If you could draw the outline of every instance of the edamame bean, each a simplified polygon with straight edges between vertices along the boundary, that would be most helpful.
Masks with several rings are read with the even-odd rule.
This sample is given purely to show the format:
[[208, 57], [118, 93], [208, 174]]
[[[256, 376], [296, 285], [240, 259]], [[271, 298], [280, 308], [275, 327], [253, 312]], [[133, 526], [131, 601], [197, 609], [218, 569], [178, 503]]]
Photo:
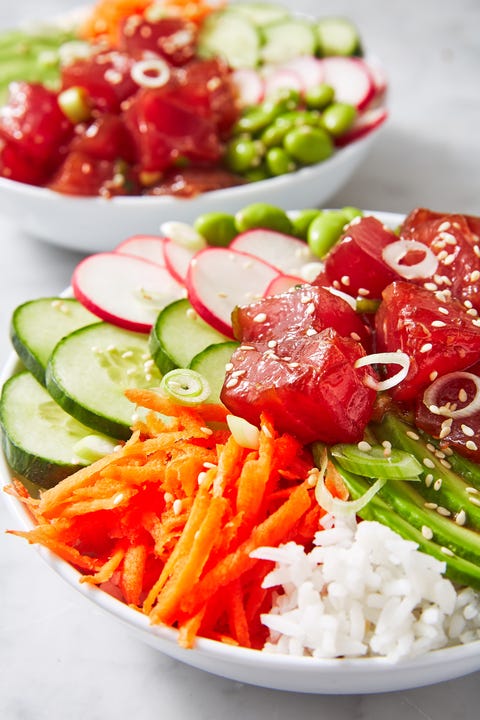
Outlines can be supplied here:
[[308, 229], [313, 220], [320, 215], [321, 211], [313, 208], [309, 208], [298, 211], [295, 215], [290, 217], [292, 224], [292, 228], [293, 234], [301, 239], [306, 240], [307, 238]]
[[321, 258], [323, 258], [339, 239], [347, 222], [342, 211], [324, 211], [320, 213], [318, 217], [313, 220], [308, 228], [307, 241], [312, 253]]
[[296, 160], [301, 163], [306, 165], [318, 163], [330, 157], [333, 152], [333, 143], [328, 133], [320, 128], [313, 128], [309, 126], [297, 127], [286, 133], [283, 144], [286, 151]]
[[281, 147], [273, 147], [268, 150], [266, 154], [266, 164], [272, 176], [278, 176], [292, 172], [297, 168], [296, 164], [290, 155]]
[[338, 137], [347, 131], [352, 125], [357, 115], [356, 108], [352, 105], [346, 103], [336, 102], [329, 105], [323, 112], [323, 122], [325, 127], [332, 136]]
[[264, 146], [258, 141], [247, 138], [241, 137], [231, 141], [226, 148], [225, 161], [229, 169], [234, 172], [241, 173], [259, 165], [263, 157], [264, 151]]
[[195, 220], [194, 225], [197, 232], [204, 237], [206, 241], [209, 245], [227, 247], [237, 234], [234, 216], [227, 213], [219, 212], [209, 212], [201, 215]]
[[332, 103], [334, 99], [334, 88], [324, 83], [308, 89], [305, 94], [305, 102], [308, 108], [313, 109], [322, 110]]
[[234, 134], [247, 133], [256, 134], [271, 124], [279, 112], [276, 104], [272, 102], [264, 102], [257, 107], [249, 109], [237, 120], [233, 130]]
[[255, 228], [266, 228], [287, 234], [291, 233], [292, 227], [291, 221], [284, 210], [275, 206], [265, 203], [253, 203], [238, 211], [235, 217], [235, 224], [238, 232], [243, 232]]
[[346, 222], [350, 222], [356, 217], [362, 217], [364, 212], [360, 209], [353, 206], [346, 206], [340, 209], [345, 218], [346, 218]]

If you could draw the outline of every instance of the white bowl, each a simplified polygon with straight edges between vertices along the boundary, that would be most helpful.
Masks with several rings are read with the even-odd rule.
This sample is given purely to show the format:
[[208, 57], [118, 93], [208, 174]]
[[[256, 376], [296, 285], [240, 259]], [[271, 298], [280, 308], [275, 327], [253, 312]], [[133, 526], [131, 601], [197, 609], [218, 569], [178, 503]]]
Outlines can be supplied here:
[[[65, 562], [46, 549], [35, 547], [49, 566], [86, 598], [123, 624], [126, 629], [155, 649], [186, 664], [220, 676], [257, 686], [296, 692], [324, 694], [365, 694], [403, 690], [449, 680], [480, 670], [480, 641], [430, 652], [415, 658], [394, 663], [383, 658], [335, 659], [326, 660], [280, 655], [236, 647], [211, 640], [199, 638], [194, 649], [184, 649], [177, 643], [177, 631], [164, 627], [150, 625], [148, 618], [95, 586], [79, 582], [80, 574]], [[32, 519], [21, 502], [3, 492], [3, 498], [12, 514], [17, 528], [28, 529], [33, 527]], [[18, 369], [18, 359], [13, 355], [6, 365], [0, 378], [0, 385]], [[383, 222], [392, 227], [397, 226], [404, 216], [390, 213], [373, 213]], [[0, 452], [0, 486], [10, 483], [12, 473]], [[176, 217], [170, 214], [169, 219]]]
[[134, 234], [159, 234], [160, 223], [173, 219], [191, 222], [202, 213], [221, 210], [232, 214], [250, 203], [261, 201], [282, 207], [294, 207], [300, 209], [320, 206], [346, 183], [366, 156], [377, 134], [375, 129], [367, 136], [339, 150], [328, 160], [283, 176], [232, 188], [209, 192], [187, 199], [168, 197], [139, 196], [117, 197], [111, 199], [68, 196], [43, 188], [0, 178], [0, 213], [27, 233], [56, 245], [85, 252], [110, 251], [123, 240]]

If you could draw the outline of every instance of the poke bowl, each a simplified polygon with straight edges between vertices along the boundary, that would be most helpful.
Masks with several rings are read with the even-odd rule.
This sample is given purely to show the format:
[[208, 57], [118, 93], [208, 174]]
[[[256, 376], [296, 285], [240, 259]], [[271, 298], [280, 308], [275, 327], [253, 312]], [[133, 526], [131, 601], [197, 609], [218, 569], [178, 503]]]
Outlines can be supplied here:
[[[154, 321], [149, 303], [160, 266], [141, 253], [152, 241], [136, 236], [109, 253], [96, 253], [77, 264], [70, 288], [61, 298], [42, 298], [21, 305], [12, 317], [12, 339], [17, 353], [4, 368], [0, 414], [4, 452], [0, 469], [5, 499], [15, 519], [12, 532], [33, 542], [48, 565], [83, 595], [155, 649], [194, 667], [245, 683], [295, 692], [353, 694], [394, 691], [443, 681], [479, 670], [478, 472], [473, 429], [479, 416], [476, 378], [480, 333], [472, 301], [461, 302], [432, 286], [433, 276], [448, 276], [453, 285], [458, 267], [435, 245], [472, 242], [477, 218], [416, 209], [408, 217], [360, 210], [339, 231], [329, 250], [310, 234], [309, 249], [322, 247], [322, 256], [312, 280], [312, 257], [298, 251], [301, 239], [261, 227], [238, 234], [228, 247], [209, 246], [192, 252], [182, 294], [159, 310]], [[305, 350], [317, 342], [355, 348], [355, 367], [367, 382], [355, 385], [357, 404], [368, 404], [367, 419], [358, 406], [346, 411], [355, 376], [343, 363], [332, 400], [322, 396], [322, 413], [312, 414], [307, 407], [311, 387], [304, 384], [293, 413], [284, 402], [278, 413], [258, 377], [282, 361], [294, 386], [304, 360], [290, 342], [287, 358], [280, 345], [291, 336]], [[371, 251], [364, 229], [382, 250], [374, 279], [383, 283], [385, 303], [374, 302], [374, 281], [357, 256]], [[367, 326], [358, 321], [373, 311], [382, 321], [381, 355], [357, 348], [362, 343], [371, 350]], [[259, 358], [246, 373], [246, 357], [261, 347], [251, 333], [271, 332]], [[140, 316], [131, 292], [141, 276], [145, 303]], [[391, 318], [407, 312], [399, 347]], [[342, 424], [341, 437], [332, 435], [350, 412], [366, 430]], [[421, 385], [426, 401], [415, 411], [412, 399]], [[175, 463], [189, 446], [187, 475]], [[233, 302], [235, 332], [222, 308]], [[265, 288], [252, 302], [252, 276]], [[395, 393], [401, 393], [410, 412], [399, 412]], [[274, 301], [282, 303], [274, 324], [268, 322]], [[318, 211], [317, 218], [338, 218], [339, 211]], [[281, 388], [286, 376], [276, 373], [273, 388]], [[266, 260], [274, 242], [277, 267]], [[400, 370], [379, 372], [382, 365], [400, 365]], [[441, 400], [455, 391], [456, 405]], [[469, 256], [473, 268], [479, 257], [473, 250]], [[235, 296], [225, 298], [223, 282]], [[329, 328], [319, 327], [325, 312]], [[411, 250], [411, 263], [400, 261]], [[125, 412], [124, 390], [131, 404]], [[141, 458], [150, 452], [151, 466]]]
[[365, 54], [358, 29], [347, 18], [301, 18], [279, 5], [259, 3], [216, 4], [150, 0], [131, 6], [102, 1], [51, 23], [7, 32], [0, 39], [5, 68], [0, 89], [3, 106], [0, 112], [0, 212], [26, 232], [54, 244], [86, 252], [111, 249], [119, 238], [135, 233], [156, 233], [163, 221], [182, 216], [186, 222], [217, 208], [232, 213], [256, 199], [282, 206], [302, 208], [320, 206], [347, 182], [368, 154], [379, 129], [388, 117], [385, 103], [387, 80], [379, 61]]

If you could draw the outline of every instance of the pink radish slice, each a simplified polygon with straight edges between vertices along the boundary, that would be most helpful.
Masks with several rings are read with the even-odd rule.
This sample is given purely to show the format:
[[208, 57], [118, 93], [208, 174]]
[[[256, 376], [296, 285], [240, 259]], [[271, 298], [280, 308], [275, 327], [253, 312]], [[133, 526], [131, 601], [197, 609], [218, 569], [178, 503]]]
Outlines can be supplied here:
[[367, 66], [360, 58], [334, 57], [329, 57], [322, 60], [325, 75], [324, 79], [326, 83], [334, 88], [336, 101], [352, 104], [360, 110], [365, 109], [375, 95], [375, 88], [372, 76]]
[[245, 305], [263, 297], [265, 290], [278, 273], [274, 267], [248, 254], [227, 248], [209, 247], [198, 252], [191, 261], [186, 283], [189, 301], [203, 320], [228, 337], [233, 337], [231, 321], [231, 313], [236, 305]]
[[304, 88], [301, 77], [295, 72], [289, 69], [278, 69], [265, 75], [265, 96], [269, 97], [276, 94], [279, 90], [288, 89], [296, 90], [300, 93], [303, 92]]
[[129, 238], [121, 243], [115, 248], [115, 252], [122, 254], [132, 255], [155, 263], [163, 267], [165, 266], [165, 262], [163, 252], [163, 246], [165, 239], [159, 236], [140, 235]]
[[305, 264], [313, 262], [318, 262], [318, 258], [311, 253], [308, 246], [304, 241], [289, 235], [266, 229], [253, 229], [237, 235], [230, 245], [231, 249], [251, 254], [275, 267], [283, 274], [298, 275]]
[[305, 284], [305, 281], [301, 278], [291, 275], [279, 274], [276, 278], [275, 277], [266, 289], [265, 296], [276, 295], [289, 291], [293, 286]]
[[254, 69], [242, 68], [232, 72], [231, 79], [236, 90], [238, 101], [241, 107], [255, 105], [261, 102], [264, 96], [264, 84], [262, 79], [259, 74]]
[[289, 70], [294, 72], [301, 80], [304, 91], [320, 85], [324, 82], [324, 68], [321, 60], [310, 56], [299, 56], [301, 57], [294, 58], [285, 63], [281, 67], [285, 70]]
[[112, 252], [91, 255], [78, 264], [73, 274], [72, 285], [75, 297], [89, 310], [103, 320], [132, 331], [148, 333], [153, 325], [160, 310], [169, 303], [185, 296], [185, 288], [173, 279], [167, 269], [144, 259], [118, 253]]
[[175, 280], [183, 284], [185, 283], [190, 262], [195, 253], [195, 252], [177, 243], [170, 238], [166, 238], [163, 247], [163, 252], [164, 264]]
[[388, 79], [385, 70], [379, 61], [373, 58], [369, 58], [367, 61], [368, 68], [370, 72], [374, 84], [375, 94], [375, 100], [382, 98], [386, 92], [388, 85]]
[[370, 109], [361, 114], [356, 120], [350, 130], [336, 140], [336, 146], [343, 147], [362, 138], [378, 128], [384, 123], [388, 116], [388, 111], [384, 108], [380, 107]]

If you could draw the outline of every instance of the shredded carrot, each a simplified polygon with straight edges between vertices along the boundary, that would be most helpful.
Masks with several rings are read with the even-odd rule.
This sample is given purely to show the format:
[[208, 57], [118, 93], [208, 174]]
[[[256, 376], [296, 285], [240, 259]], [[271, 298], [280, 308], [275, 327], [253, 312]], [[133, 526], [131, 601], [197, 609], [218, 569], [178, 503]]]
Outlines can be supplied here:
[[[82, 572], [81, 581], [96, 584], [113, 583], [126, 602], [144, 612], [153, 623], [163, 623], [179, 629], [179, 643], [190, 648], [199, 634], [246, 647], [261, 647], [266, 630], [261, 626], [260, 615], [268, 603], [271, 591], [262, 588], [262, 581], [272, 564], [250, 557], [253, 550], [263, 545], [277, 545], [292, 540], [308, 544], [316, 531], [323, 511], [316, 502], [311, 473], [313, 463], [310, 453], [289, 435], [278, 435], [267, 417], [262, 417], [258, 450], [248, 450], [240, 446], [232, 435], [212, 433], [208, 423], [225, 421], [224, 407], [204, 405], [193, 408], [178, 406], [153, 391], [133, 390], [127, 393], [129, 399], [159, 417], [148, 423], [149, 413], [142, 413], [130, 440], [110, 455], [82, 469], [33, 500], [16, 482], [9, 490], [27, 505], [37, 524], [31, 531], [14, 533], [33, 543], [43, 544]], [[330, 491], [343, 498], [346, 492], [341, 480], [330, 472], [327, 480]]]

